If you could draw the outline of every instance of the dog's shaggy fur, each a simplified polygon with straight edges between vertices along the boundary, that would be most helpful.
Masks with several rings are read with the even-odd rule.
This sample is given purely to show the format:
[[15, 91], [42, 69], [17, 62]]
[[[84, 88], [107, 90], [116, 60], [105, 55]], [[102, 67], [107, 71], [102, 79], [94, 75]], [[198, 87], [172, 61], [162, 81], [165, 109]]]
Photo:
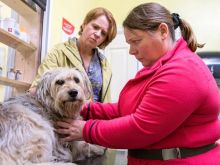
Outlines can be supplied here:
[[91, 94], [91, 89], [88, 78], [85, 75], [74, 69], [67, 69], [61, 68], [45, 73], [39, 83], [35, 96], [27, 93], [23, 95], [12, 98], [0, 105], [0, 165], [22, 165], [26, 164], [28, 165], [36, 163], [57, 164], [54, 162], [70, 162], [92, 156], [104, 154], [104, 148], [88, 144], [83, 141], [72, 142], [63, 144], [59, 139], [57, 134], [54, 131], [53, 123], [62, 118], [71, 118], [76, 119], [80, 118], [79, 112], [86, 100], [90, 98]]

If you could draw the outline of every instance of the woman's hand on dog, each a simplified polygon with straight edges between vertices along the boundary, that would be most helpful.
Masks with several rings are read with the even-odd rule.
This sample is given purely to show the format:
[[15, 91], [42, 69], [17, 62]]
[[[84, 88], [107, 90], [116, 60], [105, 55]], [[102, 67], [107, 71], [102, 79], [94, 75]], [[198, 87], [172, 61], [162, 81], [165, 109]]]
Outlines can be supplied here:
[[59, 135], [60, 134], [65, 136], [62, 136], [61, 140], [64, 141], [68, 141], [83, 140], [83, 129], [86, 122], [82, 120], [65, 119], [61, 121], [58, 121], [56, 124], [57, 128], [56, 131]]

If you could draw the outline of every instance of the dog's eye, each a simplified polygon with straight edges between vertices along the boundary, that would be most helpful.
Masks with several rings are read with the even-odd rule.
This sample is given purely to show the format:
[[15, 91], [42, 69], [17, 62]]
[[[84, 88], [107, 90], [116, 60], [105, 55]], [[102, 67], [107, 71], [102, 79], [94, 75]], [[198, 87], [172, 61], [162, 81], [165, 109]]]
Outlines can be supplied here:
[[75, 77], [74, 76], [74, 80], [77, 84], [78, 83], [80, 82], [79, 78]]
[[58, 85], [63, 85], [65, 81], [63, 80], [57, 80], [56, 83]]

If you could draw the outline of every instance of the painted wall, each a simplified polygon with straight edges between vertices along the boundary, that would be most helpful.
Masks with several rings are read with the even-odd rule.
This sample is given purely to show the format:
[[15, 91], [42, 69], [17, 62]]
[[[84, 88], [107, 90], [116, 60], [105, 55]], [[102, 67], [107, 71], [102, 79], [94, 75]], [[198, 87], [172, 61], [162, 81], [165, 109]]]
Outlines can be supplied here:
[[51, 16], [49, 24], [50, 24], [49, 34], [49, 38], [48, 49], [50, 49], [54, 45], [62, 41], [62, 19], [63, 17], [69, 21], [75, 26], [76, 26], [77, 34], [81, 24], [86, 13], [92, 5], [93, 0], [81, 0], [83, 1], [75, 0], [61, 0], [63, 1], [57, 0], [50, 0], [51, 6]]
[[[210, 50], [220, 51], [219, 42], [220, 44], [220, 10], [219, 8], [220, 4], [219, 0], [206, 1], [198, 0], [161, 0], [156, 0], [153, 2], [158, 2], [167, 7], [171, 12], [175, 12], [180, 14], [181, 18], [183, 18], [190, 23], [195, 33], [197, 38], [200, 43], [206, 43], [205, 47], [200, 51], [205, 51]], [[55, 0], [57, 1], [51, 0], [51, 24], [49, 44], [50, 49], [53, 45], [62, 41], [61, 28], [61, 23], [62, 17], [66, 18], [70, 21], [76, 26], [76, 30], [78, 31], [80, 26], [87, 11], [92, 8], [100, 6], [105, 7], [110, 10], [113, 14], [119, 27], [121, 25], [123, 20], [131, 9], [137, 5], [146, 2], [151, 2], [144, 0], [120, 0], [120, 2], [117, 0], [84, 0], [80, 1], [74, 0], [61, 0], [63, 1]]]
[[[173, 0], [156, 0], [153, 2], [158, 2], [168, 8], [172, 12], [180, 13], [179, 14], [182, 18], [189, 22], [193, 29], [197, 38], [198, 42], [206, 43], [205, 47], [200, 50], [208, 50], [212, 51], [213, 50], [220, 51], [219, 43], [220, 43], [220, 1], [218, 0], [207, 1], [197, 0], [177, 0], [179, 1]], [[115, 16], [119, 25], [121, 25], [129, 10], [138, 4], [148, 2], [145, 0], [121, 0], [120, 3], [116, 0], [110, 0], [112, 1], [104, 0], [94, 0], [96, 1], [95, 5], [100, 5], [109, 8]], [[119, 6], [120, 4], [120, 10]]]

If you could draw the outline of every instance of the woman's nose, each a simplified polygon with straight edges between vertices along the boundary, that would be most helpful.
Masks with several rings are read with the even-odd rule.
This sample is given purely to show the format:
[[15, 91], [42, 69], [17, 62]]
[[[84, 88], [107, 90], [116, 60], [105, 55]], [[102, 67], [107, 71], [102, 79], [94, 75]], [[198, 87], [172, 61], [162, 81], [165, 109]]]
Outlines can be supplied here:
[[129, 53], [129, 54], [134, 55], [137, 53], [136, 49], [134, 49], [134, 48], [130, 46]]
[[95, 33], [96, 38], [97, 37], [100, 37], [101, 35], [101, 30], [97, 30]]

